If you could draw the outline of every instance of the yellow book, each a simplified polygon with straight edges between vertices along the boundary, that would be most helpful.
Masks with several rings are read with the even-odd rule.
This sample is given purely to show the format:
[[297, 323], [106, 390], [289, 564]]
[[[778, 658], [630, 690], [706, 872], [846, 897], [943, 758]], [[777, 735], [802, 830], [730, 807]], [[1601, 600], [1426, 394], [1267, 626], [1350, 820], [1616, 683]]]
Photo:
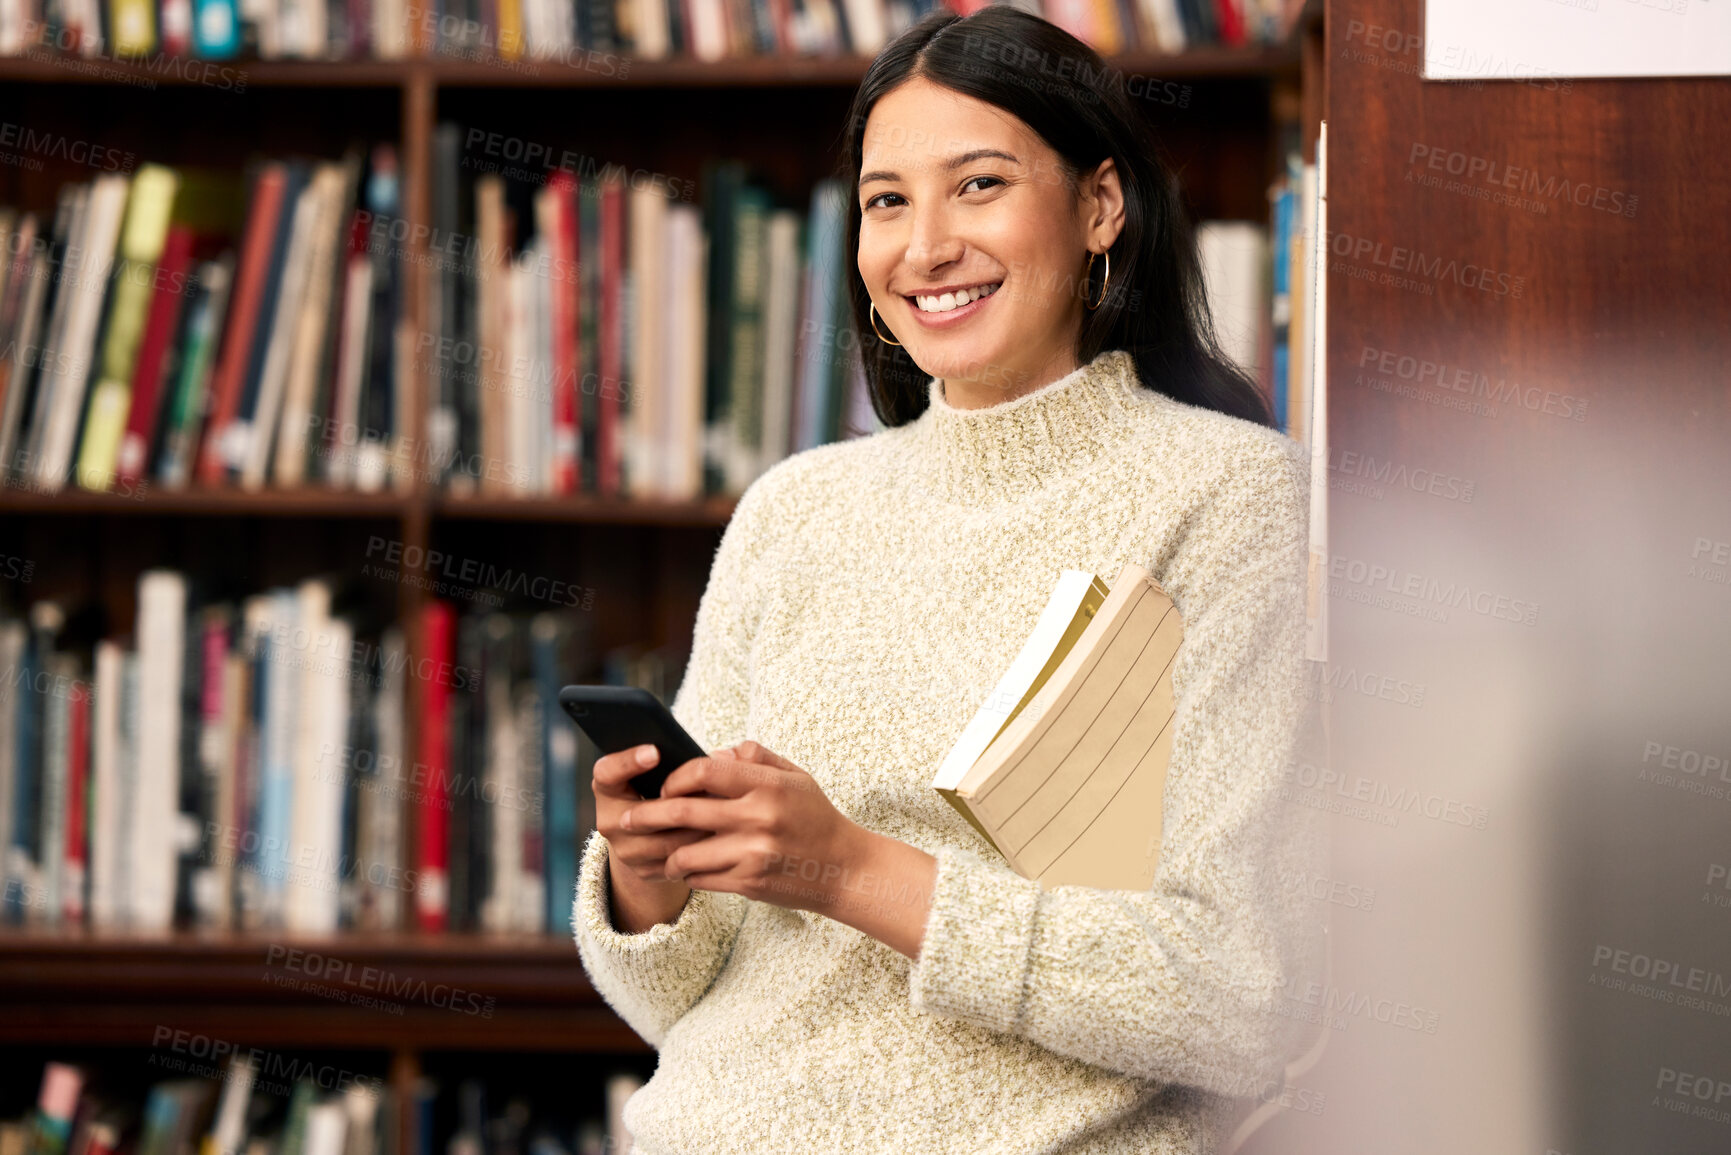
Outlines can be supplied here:
[[932, 785], [995, 847], [1013, 869], [1049, 889], [1063, 884], [1143, 891], [1151, 886], [1159, 855], [1164, 789], [1175, 709], [1171, 678], [1184, 629], [1174, 602], [1144, 568], [1129, 563], [1109, 590], [1096, 574], [1066, 569], [1020, 653], [943, 763]]
[[522, 0], [499, 0], [497, 9], [499, 26], [498, 37], [498, 51], [502, 59], [513, 60], [521, 58], [524, 51], [524, 30]]
[[118, 57], [150, 55], [157, 50], [156, 5], [150, 0], [110, 0], [110, 25], [113, 42], [113, 54]]
[[112, 484], [120, 446], [129, 416], [134, 363], [152, 299], [155, 263], [161, 258], [180, 177], [171, 169], [147, 163], [133, 177], [120, 238], [116, 282], [103, 341], [98, 379], [90, 395], [76, 471], [77, 484], [89, 490], [106, 491]]

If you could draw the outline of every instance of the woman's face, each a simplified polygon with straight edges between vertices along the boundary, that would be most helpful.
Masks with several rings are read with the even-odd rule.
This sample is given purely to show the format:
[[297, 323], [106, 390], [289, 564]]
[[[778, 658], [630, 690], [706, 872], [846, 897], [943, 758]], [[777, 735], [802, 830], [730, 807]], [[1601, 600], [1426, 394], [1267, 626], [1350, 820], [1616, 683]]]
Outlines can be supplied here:
[[1004, 109], [915, 77], [878, 99], [864, 129], [858, 202], [862, 211], [857, 265], [885, 333], [902, 344], [921, 370], [945, 381], [946, 400], [960, 408], [990, 405], [1026, 393], [1076, 368], [1075, 349], [1083, 316], [1088, 252], [1103, 252], [1116, 238], [1124, 216], [1115, 168], [1110, 158], [1071, 186], [1058, 154], [1024, 123]]

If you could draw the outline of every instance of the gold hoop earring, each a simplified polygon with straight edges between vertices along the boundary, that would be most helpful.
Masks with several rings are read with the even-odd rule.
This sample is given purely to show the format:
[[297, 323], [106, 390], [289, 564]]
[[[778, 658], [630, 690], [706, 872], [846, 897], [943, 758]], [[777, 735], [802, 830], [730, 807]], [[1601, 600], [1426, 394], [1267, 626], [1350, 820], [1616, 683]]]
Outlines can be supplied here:
[[876, 336], [885, 343], [890, 345], [901, 346], [900, 342], [884, 337], [878, 326], [877, 316], [875, 312], [875, 302], [868, 304], [868, 314], [870, 318], [870, 322]]
[[[1101, 290], [1098, 301], [1089, 302], [1085, 300], [1086, 307], [1091, 311], [1096, 309], [1105, 301], [1110, 277], [1110, 254], [1108, 249], [1105, 253], [1105, 267]], [[1090, 277], [1093, 263], [1097, 254], [1090, 252], [1088, 264], [1085, 273], [1085, 284]]]

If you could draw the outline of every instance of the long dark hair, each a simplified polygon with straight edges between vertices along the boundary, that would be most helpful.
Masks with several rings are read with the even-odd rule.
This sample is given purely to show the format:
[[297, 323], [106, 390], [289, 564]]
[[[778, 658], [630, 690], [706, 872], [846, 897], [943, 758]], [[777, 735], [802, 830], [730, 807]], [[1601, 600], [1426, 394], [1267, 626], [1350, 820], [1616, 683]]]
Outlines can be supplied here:
[[[1221, 353], [1209, 321], [1193, 230], [1174, 179], [1144, 118], [1131, 106], [1122, 73], [1109, 68], [1097, 53], [1067, 31], [1007, 4], [995, 4], [964, 18], [940, 8], [910, 28], [874, 58], [854, 98], [846, 127], [840, 176], [849, 205], [845, 253], [851, 267], [857, 258], [861, 218], [858, 190], [865, 124], [877, 100], [906, 80], [919, 77], [1006, 110], [1031, 128], [1060, 156], [1071, 181], [1112, 157], [1126, 198], [1124, 225], [1112, 248], [1109, 290], [1099, 308], [1085, 312], [1077, 350], [1078, 363], [1087, 364], [1106, 349], [1130, 351], [1141, 384], [1177, 400], [1274, 427], [1268, 405], [1254, 382]], [[854, 266], [847, 278], [855, 329], [874, 411], [885, 426], [899, 426], [917, 418], [928, 406], [927, 376], [903, 348], [881, 340], [871, 328], [866, 287]], [[1077, 290], [1098, 301], [1104, 262], [1095, 261], [1088, 283]]]

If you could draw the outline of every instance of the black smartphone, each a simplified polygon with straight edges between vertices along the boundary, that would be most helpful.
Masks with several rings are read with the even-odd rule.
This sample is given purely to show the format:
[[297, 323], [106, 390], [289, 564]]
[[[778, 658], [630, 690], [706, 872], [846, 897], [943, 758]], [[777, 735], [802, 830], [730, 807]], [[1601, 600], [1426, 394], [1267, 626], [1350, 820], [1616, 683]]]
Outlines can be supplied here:
[[661, 754], [658, 764], [630, 781], [632, 786], [643, 798], [658, 798], [667, 775], [687, 761], [707, 755], [656, 696], [643, 688], [607, 685], [568, 685], [559, 692], [559, 705], [604, 754], [612, 754], [644, 744], [653, 744]]

